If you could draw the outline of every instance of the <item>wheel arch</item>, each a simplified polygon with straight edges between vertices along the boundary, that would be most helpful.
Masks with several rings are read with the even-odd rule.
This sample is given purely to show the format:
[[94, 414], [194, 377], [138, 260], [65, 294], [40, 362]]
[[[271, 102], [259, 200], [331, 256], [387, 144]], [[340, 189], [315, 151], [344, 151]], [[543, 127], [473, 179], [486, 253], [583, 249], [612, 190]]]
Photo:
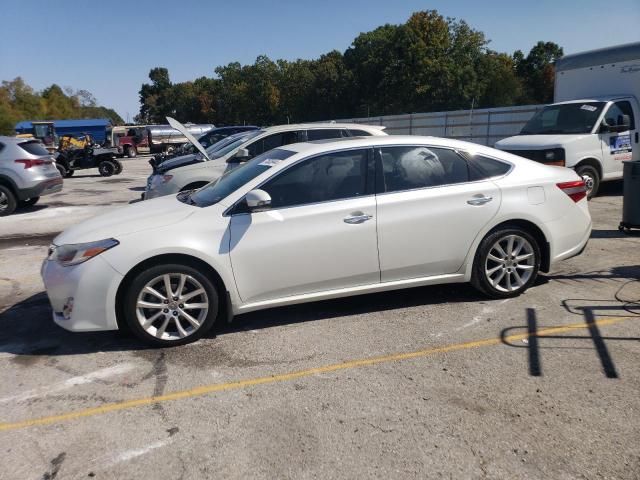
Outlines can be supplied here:
[[0, 185], [2, 185], [10, 189], [17, 198], [18, 195], [18, 190], [17, 186], [13, 180], [9, 177], [5, 175], [0, 175]]
[[572, 169], [576, 170], [582, 166], [588, 165], [595, 168], [601, 181], [603, 177], [603, 169], [601, 161], [593, 157], [588, 157], [580, 160]]
[[540, 270], [546, 273], [550, 270], [551, 250], [549, 242], [545, 234], [540, 227], [530, 220], [520, 219], [508, 219], [492, 227], [482, 238], [484, 238], [499, 229], [510, 227], [517, 227], [522, 229], [534, 237], [540, 249], [541, 257]]
[[228, 290], [222, 278], [215, 268], [205, 261], [197, 257], [182, 253], [172, 254], [161, 254], [153, 256], [141, 261], [128, 271], [122, 279], [116, 291], [115, 304], [116, 321], [119, 329], [127, 329], [126, 321], [124, 321], [124, 296], [133, 279], [141, 272], [153, 266], [164, 263], [174, 263], [190, 265], [209, 275], [218, 291], [220, 299], [219, 312], [219, 318], [225, 318], [230, 319], [232, 312]]

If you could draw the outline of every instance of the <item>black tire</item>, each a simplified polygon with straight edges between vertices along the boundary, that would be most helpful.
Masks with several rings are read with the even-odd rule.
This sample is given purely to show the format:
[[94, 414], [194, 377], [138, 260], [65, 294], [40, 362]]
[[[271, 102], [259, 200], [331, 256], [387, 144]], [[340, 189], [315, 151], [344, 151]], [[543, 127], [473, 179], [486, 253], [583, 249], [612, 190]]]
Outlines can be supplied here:
[[[541, 258], [540, 248], [535, 238], [525, 230], [518, 227], [511, 227], [507, 226], [491, 232], [482, 240], [476, 252], [472, 273], [471, 282], [473, 286], [488, 297], [499, 299], [515, 297], [527, 290], [535, 281], [540, 268]], [[530, 248], [532, 256], [526, 259], [526, 271], [523, 259], [522, 264], [514, 263], [514, 258], [509, 258], [510, 263], [502, 263], [494, 262], [489, 256], [497, 242], [503, 242], [514, 236], [526, 240]], [[512, 290], [507, 289], [512, 285], [512, 278], [517, 284], [516, 275], [523, 281], [522, 285]], [[490, 280], [488, 272], [496, 268], [496, 277]], [[501, 285], [504, 277], [505, 286]], [[503, 277], [499, 276], [504, 269]], [[497, 286], [493, 283], [497, 280]]]
[[115, 162], [111, 160], [104, 160], [99, 163], [98, 168], [100, 175], [104, 177], [109, 177], [113, 175], [116, 171], [117, 169]]
[[24, 200], [18, 202], [18, 208], [25, 208], [30, 207], [34, 205], [39, 201], [40, 197], [34, 197]]
[[583, 165], [576, 168], [576, 172], [579, 176], [585, 180], [585, 185], [587, 189], [587, 199], [589, 200], [596, 196], [599, 189], [600, 182], [601, 180], [599, 175], [597, 169], [592, 166], [588, 165]]
[[59, 163], [56, 163], [55, 165], [59, 172], [62, 177], [65, 178], [67, 177], [68, 169], [63, 165]]
[[132, 146], [128, 146], [126, 150], [126, 156], [129, 158], [133, 158], [137, 156], [137, 150], [136, 148]]
[[113, 162], [115, 163], [116, 167], [115, 175], [120, 175], [118, 174], [122, 173], [123, 167], [122, 163], [116, 159], [114, 159]]
[[0, 217], [9, 215], [13, 213], [17, 207], [17, 200], [12, 190], [7, 187], [3, 185], [0, 185]]
[[[144, 342], [156, 347], [169, 347], [181, 345], [196, 341], [206, 334], [213, 326], [218, 315], [219, 307], [219, 296], [216, 288], [209, 278], [190, 265], [178, 264], [164, 264], [149, 268], [140, 273], [133, 279], [128, 288], [125, 296], [124, 315], [127, 326], [135, 336]], [[197, 302], [207, 301], [209, 306], [207, 312], [202, 312], [203, 316], [197, 329], [182, 338], [159, 338], [146, 330], [138, 319], [138, 313], [148, 318], [153, 317], [156, 313], [160, 315], [157, 320], [149, 324], [149, 328], [154, 329], [156, 334], [168, 317], [170, 322], [161, 335], [174, 336], [178, 333], [176, 321], [186, 328], [195, 328], [187, 320], [182, 317], [184, 304], [178, 304], [180, 298], [174, 297], [170, 300], [177, 305], [168, 304], [166, 309], [137, 309], [138, 297], [142, 295], [143, 301], [160, 304], [165, 302], [152, 295], [143, 291], [148, 283], [155, 281], [170, 273], [172, 294], [178, 287], [179, 279], [178, 274], [184, 274], [190, 276], [200, 284], [206, 295], [194, 297]], [[154, 290], [165, 296], [166, 290], [162, 286], [162, 281], [160, 287]], [[174, 314], [173, 308], [179, 311], [179, 315]]]

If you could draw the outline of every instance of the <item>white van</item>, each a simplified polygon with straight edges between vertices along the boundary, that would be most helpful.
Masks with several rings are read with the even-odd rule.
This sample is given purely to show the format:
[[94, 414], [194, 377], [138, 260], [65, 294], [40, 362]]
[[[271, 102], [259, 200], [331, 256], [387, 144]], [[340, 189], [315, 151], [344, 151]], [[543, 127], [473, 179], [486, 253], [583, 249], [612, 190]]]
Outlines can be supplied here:
[[523, 128], [519, 135], [496, 142], [496, 148], [543, 163], [573, 168], [584, 178], [590, 198], [596, 194], [600, 182], [622, 178], [623, 167], [622, 162], [626, 160], [640, 160], [639, 130], [640, 114], [640, 42], [569, 55], [563, 57], [556, 63], [555, 92], [555, 103], [547, 106], [536, 114]]

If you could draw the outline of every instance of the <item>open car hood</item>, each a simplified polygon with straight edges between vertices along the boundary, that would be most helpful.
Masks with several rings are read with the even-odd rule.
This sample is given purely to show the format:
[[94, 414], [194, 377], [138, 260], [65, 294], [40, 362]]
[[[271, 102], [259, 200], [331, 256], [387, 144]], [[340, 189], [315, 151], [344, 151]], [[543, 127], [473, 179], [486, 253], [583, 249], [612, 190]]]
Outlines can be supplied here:
[[186, 127], [176, 120], [171, 117], [167, 116], [166, 118], [170, 126], [175, 129], [181, 132], [198, 151], [208, 160], [210, 159], [206, 151], [202, 145], [198, 141], [186, 128]]

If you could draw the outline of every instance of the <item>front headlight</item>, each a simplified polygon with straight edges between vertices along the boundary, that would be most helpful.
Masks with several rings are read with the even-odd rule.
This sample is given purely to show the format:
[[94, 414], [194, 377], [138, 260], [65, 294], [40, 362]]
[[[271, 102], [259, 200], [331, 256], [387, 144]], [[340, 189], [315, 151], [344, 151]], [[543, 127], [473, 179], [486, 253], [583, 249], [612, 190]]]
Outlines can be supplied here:
[[78, 244], [70, 244], [58, 246], [50, 246], [49, 251], [48, 260], [56, 261], [62, 266], [70, 266], [82, 263], [119, 244], [118, 240], [112, 239], [99, 240], [101, 241]]

